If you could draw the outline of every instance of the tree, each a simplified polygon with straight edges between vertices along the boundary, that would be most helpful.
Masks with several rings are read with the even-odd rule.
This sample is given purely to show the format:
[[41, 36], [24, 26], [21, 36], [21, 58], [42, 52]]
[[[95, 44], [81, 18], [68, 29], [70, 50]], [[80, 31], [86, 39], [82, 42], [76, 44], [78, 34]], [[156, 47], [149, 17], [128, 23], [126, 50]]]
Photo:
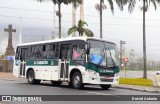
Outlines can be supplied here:
[[[100, 0], [100, 4], [96, 4], [95, 6], [96, 10], [100, 12], [100, 38], [103, 38], [103, 26], [102, 25], [103, 21], [102, 16], [103, 16], [102, 11], [107, 8], [107, 7], [104, 2], [105, 1], [107, 1], [108, 2], [112, 13], [114, 14], [114, 7], [113, 0]], [[131, 0], [115, 0], [116, 3], [121, 11], [123, 11], [123, 6], [129, 2], [129, 1], [133, 1]], [[129, 4], [130, 10], [132, 6], [133, 6], [135, 5], [130, 5]]]
[[[71, 0], [50, 0], [56, 5], [57, 3], [58, 7], [58, 10], [56, 14], [58, 15], [59, 19], [59, 38], [61, 38], [61, 15], [62, 17], [61, 10], [61, 4], [63, 3], [67, 5], [73, 1]], [[46, 0], [36, 0], [39, 2], [44, 2]]]
[[[100, 12], [100, 38], [103, 38], [103, 34], [102, 23], [103, 22], [102, 19], [103, 14], [102, 16], [102, 11], [108, 7], [104, 4], [104, 0], [100, 0], [100, 4], [96, 4], [95, 6], [96, 10]], [[106, 0], [109, 2], [112, 13], [113, 13], [113, 4], [112, 0]]]
[[72, 33], [77, 31], [79, 34], [79, 36], [83, 36], [84, 32], [86, 36], [87, 35], [89, 37], [93, 37], [94, 36], [93, 32], [89, 29], [83, 27], [86, 25], [88, 26], [86, 22], [81, 20], [78, 21], [78, 26], [75, 25], [68, 30], [68, 35], [72, 34]]
[[[143, 11], [143, 68], [144, 66], [143, 71], [143, 78], [147, 79], [147, 65], [146, 50], [146, 36], [145, 21], [145, 14], [149, 8], [151, 2], [155, 8], [155, 11], [157, 7], [157, 3], [160, 3], [160, 0], [143, 0], [143, 6], [142, 6], [141, 10]], [[129, 3], [129, 7], [128, 7], [130, 14], [132, 12], [135, 6], [136, 0], [123, 0], [126, 2], [124, 3]], [[141, 1], [142, 1], [142, 0], [139, 0]]]

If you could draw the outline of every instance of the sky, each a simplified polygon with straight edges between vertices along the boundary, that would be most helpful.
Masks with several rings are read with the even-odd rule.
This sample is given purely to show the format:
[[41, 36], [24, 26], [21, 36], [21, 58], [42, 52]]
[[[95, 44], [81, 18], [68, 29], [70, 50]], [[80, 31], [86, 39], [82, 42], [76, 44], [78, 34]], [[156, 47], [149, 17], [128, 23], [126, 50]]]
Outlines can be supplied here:
[[[13, 33], [13, 44], [14, 48], [19, 43], [19, 39], [20, 27], [21, 25], [22, 37], [22, 41], [23, 43], [27, 42], [36, 41], [46, 40], [50, 40], [52, 36], [52, 32], [57, 33], [58, 31], [58, 17], [56, 17], [54, 22], [54, 17], [53, 10], [54, 6], [52, 2], [46, 2], [40, 3], [35, 0], [0, 0], [0, 54], [4, 53], [7, 46], [8, 33], [4, 32], [4, 28], [7, 28], [9, 24], [12, 24], [14, 29], [18, 31], [15, 33]], [[126, 41], [125, 48], [127, 54], [133, 48], [136, 57], [142, 57], [143, 47], [142, 18], [142, 12], [139, 7], [142, 6], [142, 1], [137, 0], [136, 6], [134, 10], [131, 14], [128, 12], [128, 8], [125, 6], [123, 11], [120, 11], [116, 4], [114, 2], [114, 15], [111, 11], [108, 2], [105, 2], [108, 8], [103, 11], [103, 38], [107, 40], [115, 42], [119, 48], [120, 40]], [[155, 11], [152, 4], [150, 4], [150, 8], [146, 14], [146, 33], [147, 55], [148, 60], [156, 60], [160, 61], [160, 33], [160, 5], [157, 6], [157, 10]], [[95, 8], [95, 4], [99, 3], [99, 0], [84, 0], [84, 19], [88, 24], [88, 28], [92, 30], [94, 34], [94, 37], [99, 38], [99, 12]], [[62, 32], [64, 37], [68, 36], [67, 35], [67, 31], [72, 25], [72, 5], [62, 5]], [[79, 13], [79, 7], [77, 10], [77, 15], [76, 20], [78, 21], [80, 17]], [[58, 8], [56, 5], [56, 11]], [[21, 22], [20, 20], [21, 17]]]

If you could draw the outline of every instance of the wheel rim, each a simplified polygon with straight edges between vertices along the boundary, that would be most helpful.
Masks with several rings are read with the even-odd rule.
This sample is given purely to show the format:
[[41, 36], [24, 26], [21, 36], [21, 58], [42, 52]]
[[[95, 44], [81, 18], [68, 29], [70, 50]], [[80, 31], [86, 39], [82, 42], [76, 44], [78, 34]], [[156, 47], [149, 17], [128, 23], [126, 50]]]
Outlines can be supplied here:
[[33, 78], [33, 73], [31, 71], [29, 74], [29, 82], [32, 82]]
[[74, 85], [77, 86], [79, 85], [80, 81], [80, 77], [79, 76], [75, 76], [74, 81]]

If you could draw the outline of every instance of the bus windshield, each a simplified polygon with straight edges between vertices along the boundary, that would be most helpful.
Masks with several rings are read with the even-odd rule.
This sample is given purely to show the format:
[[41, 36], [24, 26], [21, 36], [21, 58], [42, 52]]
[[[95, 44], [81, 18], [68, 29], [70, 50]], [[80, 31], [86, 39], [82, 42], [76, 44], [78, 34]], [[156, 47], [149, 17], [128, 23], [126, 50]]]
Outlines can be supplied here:
[[115, 67], [119, 65], [118, 57], [118, 53], [117, 46], [114, 44], [106, 42], [93, 40], [89, 40], [90, 46], [90, 52], [88, 57], [88, 61], [91, 63], [104, 67]]

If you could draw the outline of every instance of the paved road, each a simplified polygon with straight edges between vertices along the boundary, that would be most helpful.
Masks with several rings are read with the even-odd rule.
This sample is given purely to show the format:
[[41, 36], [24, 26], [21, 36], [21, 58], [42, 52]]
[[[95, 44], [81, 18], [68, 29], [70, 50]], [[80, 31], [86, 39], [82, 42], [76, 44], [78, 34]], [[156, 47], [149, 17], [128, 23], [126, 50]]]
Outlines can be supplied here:
[[[85, 88], [81, 90], [74, 89], [67, 87], [69, 86], [64, 83], [61, 87], [55, 87], [50, 84], [50, 82], [44, 82], [39, 85], [32, 85], [28, 84], [25, 80], [12, 81], [0, 80], [0, 95], [111, 95], [116, 97], [120, 97], [117, 95], [157, 95], [157, 93], [154, 94], [154, 93], [143, 92], [128, 90], [112, 88], [108, 90], [102, 90], [99, 86], [95, 86], [91, 85], [85, 86]], [[81, 104], [81, 102], [72, 102], [68, 101], [70, 102], [44, 102], [40, 104], [46, 103], [45, 104], [64, 104], [62, 103], [69, 104]], [[106, 104], [106, 102], [92, 102], [88, 101], [89, 102], [84, 102], [82, 103], [93, 104], [98, 104], [96, 103]], [[5, 104], [20, 104], [21, 102], [2, 102]], [[115, 104], [121, 104], [120, 100], [115, 102], [111, 102], [109, 103]], [[151, 102], [146, 102], [146, 103], [143, 101], [144, 102], [139, 102], [140, 104], [150, 104]], [[121, 103], [126, 104], [127, 104], [128, 101], [124, 101]], [[153, 104], [159, 104], [157, 101], [156, 102], [152, 102], [152, 103]], [[31, 102], [30, 104], [36, 104], [35, 102]], [[131, 104], [135, 104], [135, 102], [131, 102], [130, 103]], [[23, 102], [25, 104], [27, 104], [29, 103], [27, 102]], [[138, 102], [137, 100], [136, 103], [138, 103]], [[38, 104], [39, 104], [38, 102], [37, 103]], [[107, 102], [108, 103], [110, 102]]]
[[[123, 71], [120, 71], [120, 77], [124, 77], [124, 79], [126, 75], [126, 78], [142, 78], [143, 76], [143, 71], [125, 71], [127, 72]], [[154, 74], [155, 76], [156, 71], [147, 71], [147, 76], [149, 79], [153, 79]]]

